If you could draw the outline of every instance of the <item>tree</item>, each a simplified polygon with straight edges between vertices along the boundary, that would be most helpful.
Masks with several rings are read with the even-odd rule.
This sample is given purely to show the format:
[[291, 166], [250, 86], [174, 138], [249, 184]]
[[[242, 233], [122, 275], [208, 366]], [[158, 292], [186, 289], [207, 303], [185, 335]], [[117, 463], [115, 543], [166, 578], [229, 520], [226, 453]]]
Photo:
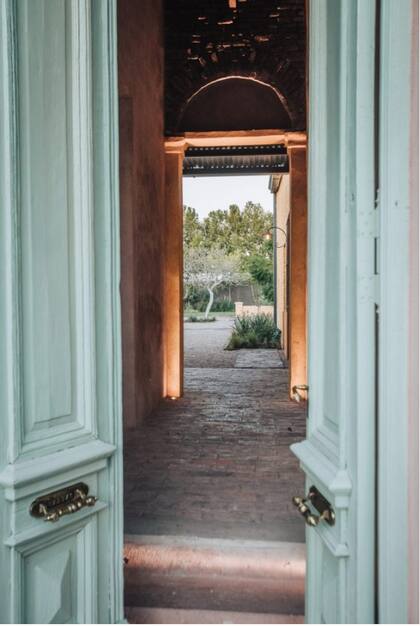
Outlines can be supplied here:
[[[261, 205], [248, 201], [241, 212], [237, 204], [230, 205], [227, 210], [213, 210], [202, 222], [194, 208], [184, 206], [184, 248], [187, 255], [190, 250], [196, 249], [205, 250], [209, 253], [215, 250], [227, 257], [236, 257], [240, 270], [252, 280], [251, 285], [256, 284], [261, 286], [264, 299], [268, 302], [273, 302], [273, 245], [271, 241], [267, 241], [265, 236], [272, 226], [272, 213], [264, 211]], [[188, 285], [186, 284], [186, 294], [188, 294]]]
[[266, 255], [267, 249], [265, 244], [264, 235], [272, 225], [272, 214], [264, 211], [260, 204], [255, 204], [249, 201], [241, 212], [237, 205], [230, 205], [229, 210], [219, 210], [211, 211], [207, 217], [203, 219], [202, 227], [203, 245], [210, 249], [216, 247], [223, 249], [228, 254], [236, 254], [240, 256], [242, 268], [246, 265], [247, 258], [254, 255]]
[[194, 208], [184, 205], [184, 247], [187, 248], [192, 247], [196, 247], [201, 245], [203, 241], [203, 226], [200, 220], [199, 216], [197, 212]]
[[220, 284], [231, 285], [240, 284], [245, 281], [247, 277], [244, 272], [240, 269], [240, 263], [238, 257], [234, 255], [227, 255], [223, 250], [217, 249], [209, 250], [203, 247], [199, 248], [186, 248], [184, 256], [184, 283], [186, 287], [199, 287], [207, 289], [209, 295], [209, 299], [205, 313], [205, 318], [207, 319], [214, 301], [214, 291]]
[[274, 272], [272, 260], [260, 255], [253, 255], [249, 260], [247, 264], [248, 271], [252, 278], [262, 289], [262, 293], [266, 301], [271, 304], [274, 302]]

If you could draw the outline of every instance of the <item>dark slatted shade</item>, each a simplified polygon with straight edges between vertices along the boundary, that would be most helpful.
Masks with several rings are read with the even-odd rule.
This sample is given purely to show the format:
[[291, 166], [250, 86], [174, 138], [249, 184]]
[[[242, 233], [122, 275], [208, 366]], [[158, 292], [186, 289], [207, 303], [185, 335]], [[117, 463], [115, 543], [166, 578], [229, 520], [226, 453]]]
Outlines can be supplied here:
[[203, 148], [199, 147], [189, 148], [185, 154], [183, 169], [183, 176], [216, 176], [238, 174], [250, 175], [255, 174], [287, 173], [289, 165], [287, 151], [284, 145], [275, 145], [251, 146], [207, 147]]

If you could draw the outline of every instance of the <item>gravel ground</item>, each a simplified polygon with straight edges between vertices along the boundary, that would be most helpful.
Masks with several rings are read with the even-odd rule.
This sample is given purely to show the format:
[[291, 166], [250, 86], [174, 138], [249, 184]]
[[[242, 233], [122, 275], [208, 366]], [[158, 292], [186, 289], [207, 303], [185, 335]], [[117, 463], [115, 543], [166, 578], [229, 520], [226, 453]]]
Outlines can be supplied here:
[[234, 317], [218, 319], [214, 322], [204, 323], [191, 323], [186, 322], [184, 325], [184, 366], [187, 368], [234, 368], [237, 355], [237, 351], [225, 351], [224, 347], [227, 343], [230, 336]]

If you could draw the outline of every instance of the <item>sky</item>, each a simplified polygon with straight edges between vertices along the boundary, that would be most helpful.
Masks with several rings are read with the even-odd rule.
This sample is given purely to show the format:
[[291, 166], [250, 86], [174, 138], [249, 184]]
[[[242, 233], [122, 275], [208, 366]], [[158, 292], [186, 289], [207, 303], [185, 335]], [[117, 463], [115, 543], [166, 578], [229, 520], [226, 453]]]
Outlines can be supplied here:
[[237, 204], [241, 210], [249, 199], [255, 203], [260, 203], [266, 211], [273, 212], [273, 197], [268, 188], [269, 176], [265, 175], [255, 175], [253, 176], [232, 176], [210, 177], [187, 177], [183, 179], [183, 204], [195, 208], [202, 219], [212, 210], [228, 208], [230, 204]]

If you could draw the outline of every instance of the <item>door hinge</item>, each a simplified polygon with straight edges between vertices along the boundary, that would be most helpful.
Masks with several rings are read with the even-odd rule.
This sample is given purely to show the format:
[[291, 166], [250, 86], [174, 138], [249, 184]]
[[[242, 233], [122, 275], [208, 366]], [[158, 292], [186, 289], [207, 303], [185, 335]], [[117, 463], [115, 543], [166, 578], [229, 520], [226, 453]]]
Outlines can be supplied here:
[[374, 249], [373, 253], [374, 257], [373, 264], [373, 275], [374, 279], [373, 292], [374, 301], [379, 308], [379, 298], [380, 294], [379, 287], [380, 283], [379, 279], [380, 269], [380, 242], [379, 201], [380, 199], [379, 188], [376, 189], [375, 206], [373, 213], [373, 243]]
[[380, 217], [379, 208], [379, 202], [380, 198], [379, 193], [379, 188], [376, 191], [375, 203], [375, 207], [373, 213], [373, 227], [374, 249], [374, 274], [379, 276], [380, 270], [380, 244], [379, 246], [380, 238], [379, 240], [380, 232], [380, 228], [379, 215]]
[[359, 229], [360, 245], [360, 257], [359, 282], [360, 296], [363, 301], [369, 301], [378, 304], [379, 300], [379, 280], [380, 260], [379, 253], [380, 249], [379, 232], [379, 224], [378, 195], [375, 200], [375, 206], [369, 211], [362, 216]]

